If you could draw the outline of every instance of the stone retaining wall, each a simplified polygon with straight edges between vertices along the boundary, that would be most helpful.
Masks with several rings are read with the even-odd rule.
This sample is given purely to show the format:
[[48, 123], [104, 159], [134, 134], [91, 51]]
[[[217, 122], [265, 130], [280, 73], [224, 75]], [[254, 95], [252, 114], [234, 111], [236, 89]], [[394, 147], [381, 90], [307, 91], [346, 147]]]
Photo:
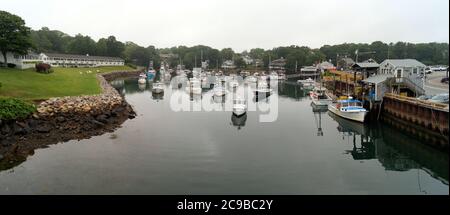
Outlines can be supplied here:
[[98, 95], [86, 96], [79, 96], [55, 98], [50, 99], [43, 102], [38, 105], [37, 112], [33, 116], [36, 118], [42, 118], [53, 117], [57, 115], [90, 114], [97, 115], [110, 111], [115, 107], [124, 103], [124, 98], [107, 82], [117, 78], [126, 77], [136, 77], [141, 71], [125, 72], [120, 71], [116, 72], [101, 74], [96, 75], [103, 93]]

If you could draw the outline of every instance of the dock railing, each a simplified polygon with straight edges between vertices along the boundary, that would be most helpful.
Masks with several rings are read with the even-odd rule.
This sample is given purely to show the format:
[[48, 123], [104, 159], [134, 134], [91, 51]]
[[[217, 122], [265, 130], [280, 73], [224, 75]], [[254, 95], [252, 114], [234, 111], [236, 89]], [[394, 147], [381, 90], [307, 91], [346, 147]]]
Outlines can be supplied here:
[[437, 103], [410, 97], [404, 96], [399, 95], [391, 93], [386, 93], [383, 97], [395, 99], [407, 102], [418, 105], [420, 106], [442, 111], [449, 112], [449, 105], [447, 104]]

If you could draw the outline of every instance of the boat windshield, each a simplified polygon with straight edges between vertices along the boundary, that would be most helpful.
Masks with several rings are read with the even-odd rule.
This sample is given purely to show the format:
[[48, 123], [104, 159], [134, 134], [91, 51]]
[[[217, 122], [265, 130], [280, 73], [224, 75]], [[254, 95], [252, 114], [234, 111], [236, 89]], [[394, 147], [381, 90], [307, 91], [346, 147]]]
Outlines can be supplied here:
[[346, 107], [351, 106], [356, 107], [354, 106], [361, 107], [362, 107], [362, 102], [358, 100], [341, 100], [337, 102], [340, 103], [342, 107]]

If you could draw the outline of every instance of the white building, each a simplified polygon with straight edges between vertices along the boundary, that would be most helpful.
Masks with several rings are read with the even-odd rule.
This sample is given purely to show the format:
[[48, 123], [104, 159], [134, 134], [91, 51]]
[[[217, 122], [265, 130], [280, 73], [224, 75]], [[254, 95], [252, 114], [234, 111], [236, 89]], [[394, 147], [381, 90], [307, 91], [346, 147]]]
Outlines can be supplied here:
[[[16, 65], [16, 69], [17, 68], [21, 69], [34, 68], [36, 63], [41, 63], [42, 61], [39, 54], [31, 53], [22, 56], [18, 55], [15, 55], [11, 53], [7, 53], [7, 63]], [[0, 55], [0, 62], [3, 63], [4, 63], [4, 57], [1, 52]]]
[[253, 64], [254, 61], [250, 56], [246, 55], [244, 56], [242, 56], [242, 58], [247, 65], [249, 65]]
[[42, 53], [41, 56], [42, 61], [49, 64], [54, 67], [87, 67], [110, 66], [123, 66], [125, 63], [123, 59], [115, 57], [96, 56], [82, 55], [59, 54], [47, 53]]
[[235, 63], [231, 60], [227, 60], [223, 62], [222, 67], [224, 69], [234, 69], [237, 67], [233, 64]]
[[[111, 66], [121, 66], [125, 65], [125, 61], [123, 59], [115, 57], [94, 56], [84, 55], [56, 54], [52, 53], [44, 53], [38, 54], [30, 53], [24, 56], [14, 55], [8, 52], [7, 57], [8, 64], [9, 63], [15, 64], [17, 68], [21, 69], [34, 68], [36, 63], [45, 63], [49, 64], [53, 67], [88, 67]], [[3, 62], [3, 56], [4, 55], [0, 54], [0, 62]]]
[[423, 83], [422, 79], [421, 74], [425, 71], [426, 65], [414, 59], [389, 59], [382, 62], [379, 67], [379, 74], [384, 74], [389, 75], [398, 79], [407, 79], [407, 81], [411, 81], [419, 87], [423, 88]]

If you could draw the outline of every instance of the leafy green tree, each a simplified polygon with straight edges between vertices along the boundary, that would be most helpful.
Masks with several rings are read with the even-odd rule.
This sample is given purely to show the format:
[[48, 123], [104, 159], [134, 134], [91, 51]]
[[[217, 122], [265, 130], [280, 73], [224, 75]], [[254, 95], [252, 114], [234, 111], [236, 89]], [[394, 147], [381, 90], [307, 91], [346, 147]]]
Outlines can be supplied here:
[[77, 34], [73, 40], [69, 43], [67, 52], [71, 54], [75, 54], [84, 55], [88, 54], [92, 55], [96, 54], [96, 42], [93, 40], [88, 36], [84, 36], [80, 34]]
[[30, 28], [27, 27], [24, 20], [18, 16], [12, 14], [5, 11], [0, 11], [0, 51], [4, 58], [4, 65], [7, 66], [7, 53], [10, 52], [16, 54], [20, 54], [22, 55], [27, 53], [32, 46], [30, 34]]
[[246, 64], [242, 57], [238, 55], [235, 55], [234, 59], [234, 63], [237, 68], [240, 69], [245, 68], [246, 66]]
[[235, 53], [234, 52], [231, 48], [225, 48], [220, 51], [220, 55], [223, 60], [223, 61], [228, 60], [232, 60], [233, 57]]

